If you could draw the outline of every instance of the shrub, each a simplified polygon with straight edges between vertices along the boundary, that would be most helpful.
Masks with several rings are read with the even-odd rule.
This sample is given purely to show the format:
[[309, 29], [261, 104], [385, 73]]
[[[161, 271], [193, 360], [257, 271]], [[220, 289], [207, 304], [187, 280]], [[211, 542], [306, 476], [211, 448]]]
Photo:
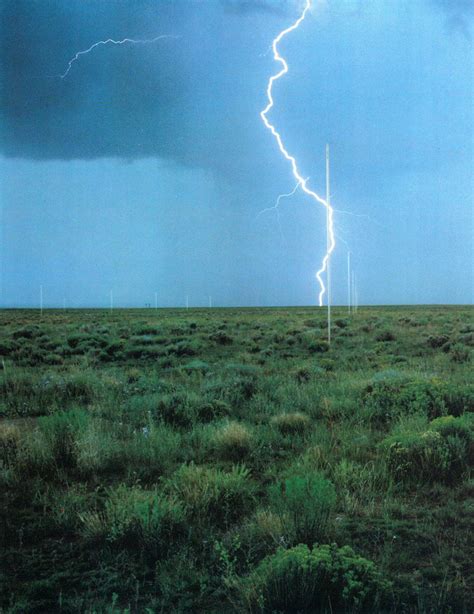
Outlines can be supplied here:
[[385, 371], [375, 375], [371, 382], [366, 386], [362, 393], [362, 399], [368, 418], [375, 422], [384, 423], [403, 413], [412, 413], [423, 412], [432, 418], [445, 414], [447, 410], [445, 396], [449, 389], [440, 380], [433, 378], [413, 378], [397, 371]]
[[184, 512], [183, 507], [176, 499], [163, 497], [155, 490], [145, 490], [139, 487], [129, 487], [121, 485], [108, 491], [104, 510], [100, 512], [85, 512], [79, 515], [82, 526], [82, 534], [89, 538], [104, 538], [112, 542], [120, 542], [122, 546], [128, 546], [134, 549], [138, 546], [143, 548], [160, 546], [164, 547], [169, 546], [180, 530], [184, 519]]
[[308, 475], [296, 475], [274, 485], [270, 488], [269, 497], [271, 505], [277, 512], [288, 516], [293, 525], [296, 541], [309, 544], [326, 539], [330, 526], [330, 518], [336, 503], [336, 493], [332, 483], [319, 474], [315, 473]]
[[208, 363], [198, 359], [194, 359], [182, 367], [186, 372], [191, 373], [195, 372], [204, 374], [204, 373], [208, 372], [210, 367]]
[[231, 412], [231, 408], [228, 403], [222, 400], [217, 399], [213, 399], [209, 401], [204, 400], [197, 405], [197, 417], [200, 421], [205, 422], [210, 422], [218, 418], [229, 416]]
[[231, 420], [216, 430], [214, 437], [214, 448], [218, 457], [222, 459], [237, 462], [241, 461], [251, 452], [253, 441], [253, 436], [245, 425]]
[[234, 407], [239, 407], [251, 398], [258, 391], [258, 379], [255, 371], [252, 370], [247, 373], [231, 370], [223, 377], [217, 378], [205, 383], [204, 392], [207, 398], [210, 398], [222, 400]]
[[12, 466], [16, 460], [20, 439], [20, 431], [16, 425], [4, 422], [0, 422], [0, 468]]
[[127, 382], [130, 383], [135, 383], [139, 381], [141, 377], [142, 373], [139, 368], [134, 367], [130, 367], [126, 372]]
[[152, 423], [133, 433], [132, 439], [126, 440], [123, 450], [122, 457], [123, 467], [136, 478], [149, 481], [155, 481], [162, 475], [171, 471], [174, 466], [181, 458], [183, 453], [182, 446], [182, 435], [164, 424], [156, 425]]
[[76, 437], [88, 427], [89, 415], [83, 410], [76, 409], [66, 412], [59, 412], [50, 416], [42, 417], [38, 418], [38, 426], [45, 439], [45, 445], [48, 446], [56, 464], [62, 467], [71, 467], [76, 465], [77, 458]]
[[300, 412], [294, 412], [292, 413], [285, 413], [274, 416], [271, 420], [271, 424], [278, 429], [281, 433], [286, 435], [297, 434], [302, 434], [308, 431], [311, 426], [311, 420], [307, 415]]
[[17, 451], [16, 468], [19, 475], [23, 478], [32, 475], [41, 474], [43, 478], [55, 468], [55, 462], [54, 449], [42, 431], [38, 427], [30, 432], [24, 434]]
[[461, 344], [456, 344], [450, 348], [450, 356], [452, 361], [458, 363], [465, 363], [471, 361], [471, 349]]
[[122, 452], [120, 444], [108, 425], [99, 421], [89, 421], [85, 428], [80, 430], [75, 436], [74, 447], [75, 445], [75, 461], [80, 472], [86, 475], [93, 474], [99, 474], [121, 469], [119, 460]]
[[327, 341], [323, 339], [317, 338], [314, 333], [308, 333], [301, 334], [300, 339], [304, 347], [311, 353], [316, 353], [327, 352], [329, 349], [329, 345]]
[[442, 335], [430, 335], [427, 340], [427, 342], [426, 342], [428, 346], [434, 349], [440, 348], [449, 342], [449, 337], [446, 335], [440, 334]]
[[332, 475], [337, 491], [339, 500], [345, 511], [351, 515], [360, 513], [361, 512], [367, 515], [374, 512], [374, 507], [381, 492], [386, 493], [390, 484], [384, 464], [379, 462], [370, 461], [364, 464], [359, 463], [343, 458], [334, 467], [332, 471]]
[[249, 477], [249, 471], [243, 466], [234, 466], [230, 472], [224, 472], [218, 469], [191, 464], [182, 466], [168, 481], [167, 486], [168, 490], [182, 501], [188, 514], [194, 517], [199, 525], [206, 524], [210, 522], [218, 526], [227, 526], [247, 513], [251, 508], [254, 498], [253, 493], [254, 489]]
[[311, 551], [306, 545], [301, 544], [288, 550], [280, 549], [273, 555], [264, 559], [252, 574], [240, 584], [240, 594], [249, 611], [293, 613], [376, 611], [387, 597], [391, 585], [378, 570], [374, 563], [358, 555], [348, 546], [339, 548], [335, 545], [314, 546]]
[[192, 396], [187, 395], [185, 391], [180, 391], [169, 394], [166, 394], [157, 400], [156, 406], [154, 412], [154, 417], [159, 420], [162, 420], [171, 425], [179, 427], [191, 427], [196, 417], [195, 408], [192, 401]]
[[408, 432], [390, 436], [382, 442], [382, 448], [385, 452], [389, 471], [398, 479], [406, 481], [421, 479], [429, 482], [438, 480], [445, 481], [452, 481], [458, 479], [465, 470], [474, 462], [474, 420], [470, 414], [456, 418], [450, 415], [432, 421], [428, 429], [420, 433]]
[[269, 510], [264, 509], [258, 511], [241, 526], [238, 529], [239, 543], [248, 562], [254, 563], [261, 560], [265, 556], [274, 551], [277, 547], [286, 545], [289, 541], [289, 530], [284, 518], [278, 514]]
[[390, 331], [389, 330], [385, 330], [380, 332], [376, 335], [376, 341], [383, 342], [390, 342], [395, 340], [396, 338], [394, 334]]
[[213, 342], [219, 345], [229, 345], [233, 343], [233, 339], [232, 336], [231, 336], [226, 333], [222, 331], [218, 331], [209, 335], [209, 339]]

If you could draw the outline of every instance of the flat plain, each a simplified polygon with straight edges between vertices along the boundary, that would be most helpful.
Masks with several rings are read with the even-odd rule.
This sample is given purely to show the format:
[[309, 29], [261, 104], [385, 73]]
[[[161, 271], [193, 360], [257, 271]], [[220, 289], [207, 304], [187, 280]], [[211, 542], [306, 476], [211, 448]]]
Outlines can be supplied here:
[[474, 458], [474, 387], [472, 373], [474, 322], [472, 307], [363, 307], [349, 316], [347, 309], [334, 308], [331, 346], [326, 343], [326, 311], [315, 308], [91, 310], [4, 310], [0, 312], [0, 470], [2, 559], [0, 569], [0, 612], [213, 612], [471, 612], [474, 601], [473, 543], [474, 485], [471, 475]]

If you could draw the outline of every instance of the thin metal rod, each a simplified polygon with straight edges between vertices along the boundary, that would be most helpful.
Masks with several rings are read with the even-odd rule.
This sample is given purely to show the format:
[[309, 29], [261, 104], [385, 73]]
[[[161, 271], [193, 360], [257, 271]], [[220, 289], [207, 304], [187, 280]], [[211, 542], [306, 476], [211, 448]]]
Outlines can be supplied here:
[[[330, 173], [329, 150], [329, 146], [327, 143], [326, 148], [326, 184], [327, 222], [327, 253], [329, 254], [331, 241], [330, 243]], [[327, 265], [327, 329], [328, 343], [331, 344], [331, 285], [330, 262], [330, 258], [328, 254]]]
[[112, 312], [113, 308], [113, 292], [111, 289], [110, 294], [110, 312]]
[[43, 313], [43, 287], [44, 286], [40, 285], [40, 314], [42, 317]]
[[352, 269], [351, 278], [351, 290], [353, 309], [352, 308], [354, 314], [356, 312], [355, 297], [355, 274], [353, 270]]
[[350, 251], [348, 251], [347, 256], [347, 277], [348, 299], [348, 312], [350, 315], [351, 311], [351, 259], [351, 255]]

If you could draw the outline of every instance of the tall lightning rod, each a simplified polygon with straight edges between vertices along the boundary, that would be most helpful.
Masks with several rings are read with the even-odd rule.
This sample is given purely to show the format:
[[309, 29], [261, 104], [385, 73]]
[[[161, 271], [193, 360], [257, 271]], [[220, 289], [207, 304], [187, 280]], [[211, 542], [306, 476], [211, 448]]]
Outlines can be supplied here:
[[330, 220], [329, 216], [330, 208], [330, 172], [329, 149], [328, 143], [326, 146], [326, 201], [327, 205], [326, 209], [327, 217], [326, 215], [327, 227], [327, 252], [328, 256], [327, 261], [327, 273], [326, 277], [327, 285], [327, 324], [328, 328], [327, 332], [329, 345], [331, 342], [331, 287], [330, 264], [330, 253], [331, 255], [330, 247], [331, 243], [330, 230]]
[[356, 299], [355, 292], [355, 274], [353, 270], [352, 269], [351, 278], [351, 287], [352, 303], [352, 307], [353, 313], [356, 313], [357, 309], [356, 308], [356, 304], [355, 297]]
[[302, 176], [295, 157], [289, 153], [284, 144], [282, 137], [275, 127], [270, 121], [267, 116], [274, 105], [273, 94], [273, 86], [275, 82], [288, 73], [289, 69], [286, 61], [279, 53], [278, 46], [282, 39], [290, 33], [297, 29], [304, 20], [312, 5], [312, 0], [305, 0], [305, 5], [298, 19], [290, 26], [280, 32], [274, 39], [271, 46], [274, 60], [280, 64], [280, 70], [269, 78], [266, 91], [268, 101], [266, 107], [261, 111], [260, 116], [266, 128], [271, 132], [277, 143], [280, 152], [286, 160], [290, 163], [293, 176], [302, 190], [316, 202], [324, 206], [327, 211], [327, 224], [329, 239], [327, 248], [320, 269], [315, 273], [320, 287], [319, 298], [319, 306], [323, 306], [323, 297], [326, 291], [325, 285], [322, 276], [327, 270], [328, 262], [331, 254], [334, 249], [336, 244], [333, 223], [333, 210], [329, 203], [315, 192], [308, 187], [308, 180]]
[[347, 278], [348, 300], [348, 312], [350, 315], [351, 311], [351, 254], [349, 250], [347, 253]]

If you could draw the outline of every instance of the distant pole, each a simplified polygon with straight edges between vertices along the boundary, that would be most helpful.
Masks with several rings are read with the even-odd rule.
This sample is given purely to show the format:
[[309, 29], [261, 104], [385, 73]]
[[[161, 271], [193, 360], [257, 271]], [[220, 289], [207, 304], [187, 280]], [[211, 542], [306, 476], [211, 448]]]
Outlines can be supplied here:
[[66, 300], [64, 297], [63, 302], [63, 309], [65, 312], [66, 308]]
[[356, 312], [355, 297], [355, 274], [353, 270], [352, 269], [351, 276], [351, 288], [352, 304], [352, 308], [354, 313]]
[[113, 292], [111, 289], [110, 294], [110, 312], [112, 312], [113, 308]]
[[213, 296], [209, 295], [209, 308], [212, 308], [212, 297]]
[[155, 309], [157, 309], [158, 308], [157, 293], [156, 291], [154, 295], [155, 301]]
[[40, 314], [42, 317], [43, 313], [43, 287], [44, 286], [40, 285]]
[[189, 297], [190, 296], [186, 295], [186, 309], [189, 309]]
[[347, 256], [347, 277], [348, 299], [348, 312], [350, 315], [351, 311], [351, 260], [351, 256], [350, 251], [348, 251]]
[[327, 206], [326, 210], [327, 214], [327, 252], [328, 256], [327, 263], [327, 329], [328, 343], [331, 344], [331, 286], [330, 263], [330, 258], [329, 254], [331, 241], [330, 243], [330, 173], [329, 150], [329, 146], [327, 143], [326, 148], [326, 200]]

